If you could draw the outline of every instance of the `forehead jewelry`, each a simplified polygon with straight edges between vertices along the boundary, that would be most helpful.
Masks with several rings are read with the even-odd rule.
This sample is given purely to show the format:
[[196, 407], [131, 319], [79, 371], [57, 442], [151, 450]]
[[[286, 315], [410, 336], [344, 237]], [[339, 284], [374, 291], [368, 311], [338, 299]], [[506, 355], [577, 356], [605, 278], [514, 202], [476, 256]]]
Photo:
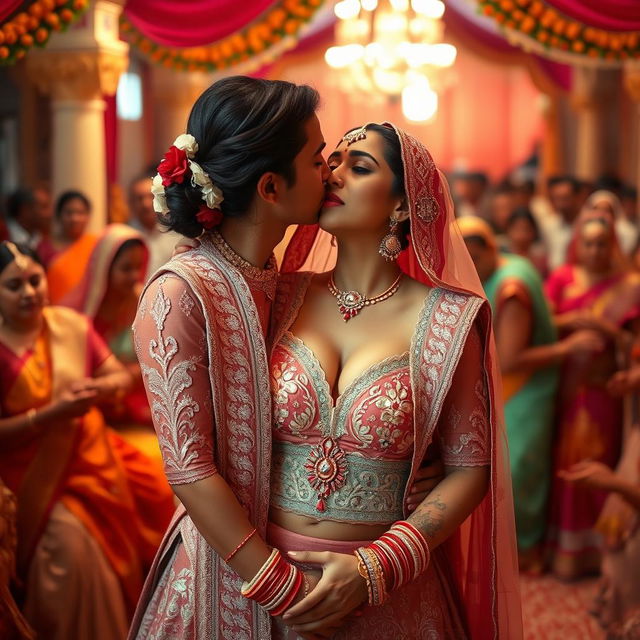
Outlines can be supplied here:
[[346, 134], [341, 140], [347, 142], [347, 146], [349, 146], [355, 142], [366, 139], [366, 125], [358, 129], [352, 131]]
[[23, 271], [27, 269], [28, 265], [28, 257], [19, 252], [16, 246], [13, 242], [7, 241], [5, 245], [14, 257], [15, 263], [18, 268]]

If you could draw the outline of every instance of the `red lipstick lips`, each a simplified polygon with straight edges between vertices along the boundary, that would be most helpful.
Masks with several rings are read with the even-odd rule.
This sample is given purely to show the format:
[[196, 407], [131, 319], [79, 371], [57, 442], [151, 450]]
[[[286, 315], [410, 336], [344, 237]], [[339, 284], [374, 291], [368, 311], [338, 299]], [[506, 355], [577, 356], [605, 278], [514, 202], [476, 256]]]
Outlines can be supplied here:
[[344, 205], [344, 203], [335, 193], [331, 193], [331, 192], [326, 194], [323, 205], [323, 207], [334, 207]]

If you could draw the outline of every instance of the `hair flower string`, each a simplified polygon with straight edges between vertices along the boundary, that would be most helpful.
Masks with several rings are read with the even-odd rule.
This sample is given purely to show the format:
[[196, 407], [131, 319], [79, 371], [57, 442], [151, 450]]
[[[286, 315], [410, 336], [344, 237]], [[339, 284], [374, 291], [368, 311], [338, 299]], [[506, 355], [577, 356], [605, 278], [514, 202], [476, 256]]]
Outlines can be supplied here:
[[[166, 214], [169, 210], [167, 206], [165, 188], [173, 184], [182, 184], [186, 178], [190, 176], [191, 185], [200, 189], [202, 198], [205, 203], [196, 214], [196, 218], [204, 228], [209, 229], [219, 224], [222, 214], [218, 206], [224, 201], [222, 190], [215, 186], [209, 176], [197, 162], [193, 159], [198, 150], [198, 143], [191, 134], [181, 134], [176, 139], [167, 152], [158, 166], [158, 173], [153, 179], [151, 190], [154, 197], [153, 204], [154, 209], [157, 213]], [[205, 212], [207, 208], [211, 211], [211, 215]]]

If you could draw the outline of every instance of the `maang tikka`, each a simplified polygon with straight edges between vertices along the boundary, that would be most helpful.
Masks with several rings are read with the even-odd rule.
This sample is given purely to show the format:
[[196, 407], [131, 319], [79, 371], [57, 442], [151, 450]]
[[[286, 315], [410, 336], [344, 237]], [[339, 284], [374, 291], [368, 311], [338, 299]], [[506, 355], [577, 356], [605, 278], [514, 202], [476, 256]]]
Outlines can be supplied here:
[[402, 250], [402, 246], [398, 231], [399, 221], [395, 218], [390, 218], [390, 229], [388, 234], [384, 236], [380, 243], [379, 250], [380, 255], [388, 262], [395, 261], [398, 257]]

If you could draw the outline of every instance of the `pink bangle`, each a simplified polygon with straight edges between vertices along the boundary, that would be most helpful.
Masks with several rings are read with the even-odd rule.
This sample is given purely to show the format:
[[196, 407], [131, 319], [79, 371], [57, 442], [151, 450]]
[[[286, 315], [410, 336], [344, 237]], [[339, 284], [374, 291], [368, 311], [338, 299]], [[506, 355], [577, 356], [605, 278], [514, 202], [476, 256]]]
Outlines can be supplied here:
[[234, 550], [227, 555], [223, 560], [228, 563], [242, 548], [257, 531], [255, 527], [250, 533], [246, 535], [244, 539], [238, 544]]

